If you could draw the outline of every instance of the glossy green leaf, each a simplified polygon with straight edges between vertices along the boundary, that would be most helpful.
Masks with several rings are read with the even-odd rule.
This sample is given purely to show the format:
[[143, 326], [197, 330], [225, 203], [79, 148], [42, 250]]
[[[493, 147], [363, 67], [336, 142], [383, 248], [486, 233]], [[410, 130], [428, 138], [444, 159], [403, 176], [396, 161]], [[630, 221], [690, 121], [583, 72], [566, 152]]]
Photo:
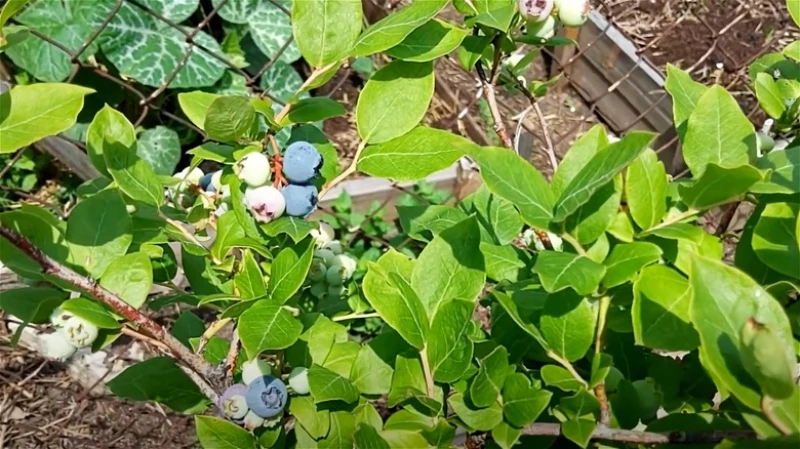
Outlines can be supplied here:
[[154, 171], [157, 175], [172, 175], [181, 157], [181, 147], [179, 135], [176, 131], [164, 126], [157, 126], [157, 127], [145, 130], [138, 136], [137, 155], [145, 161]]
[[[422, 366], [419, 358], [415, 355], [408, 353], [397, 355], [395, 362], [395, 372], [392, 378], [391, 390], [387, 398], [387, 403], [391, 408], [401, 403], [406, 404], [408, 408], [414, 408], [421, 405], [424, 410], [426, 415], [433, 411], [438, 413], [441, 408], [441, 398], [442, 390], [438, 387], [434, 393], [438, 398], [433, 398], [426, 396], [426, 384]], [[422, 402], [421, 404], [417, 404], [414, 400]]]
[[[375, 144], [382, 143], [403, 135], [419, 124], [427, 110], [433, 94], [435, 81], [432, 62], [422, 63], [395, 61], [382, 68], [370, 78], [359, 95], [356, 111], [356, 121], [359, 135], [364, 142]], [[411, 5], [431, 5], [434, 1], [415, 3]], [[396, 13], [389, 16], [389, 19], [400, 14]]]
[[486, 241], [500, 245], [506, 245], [518, 237], [523, 227], [523, 222], [521, 216], [512, 203], [490, 192], [486, 185], [482, 184], [478, 189], [461, 202], [460, 207], [468, 213], [476, 215]]
[[424, 304], [412, 287], [408, 279], [403, 276], [405, 271], [396, 264], [395, 259], [406, 259], [394, 250], [390, 250], [375, 263], [369, 263], [369, 268], [363, 282], [364, 295], [371, 305], [386, 323], [394, 329], [410, 344], [419, 350], [423, 348], [429, 330], [429, 321]]
[[136, 142], [135, 129], [125, 116], [107, 105], [105, 105], [94, 117], [87, 130], [86, 137], [87, 154], [95, 168], [106, 176], [110, 176], [107, 169], [105, 159], [103, 155], [104, 147], [110, 147], [111, 142], [115, 141], [127, 146], [134, 146]]
[[125, 203], [117, 189], [108, 189], [94, 195], [80, 202], [71, 212], [67, 224], [66, 238], [70, 248], [72, 262], [84, 269], [89, 275], [96, 279], [101, 277], [109, 265], [116, 259], [124, 255], [132, 241], [131, 229], [132, 225]]
[[554, 220], [562, 221], [582, 205], [588, 202], [596, 191], [613, 179], [615, 175], [636, 159], [647, 147], [654, 138], [653, 133], [641, 132], [629, 132], [620, 141], [609, 145], [592, 157], [589, 161], [568, 184], [557, 200], [554, 207]]
[[153, 283], [153, 272], [151, 260], [145, 253], [139, 252], [125, 255], [116, 259], [108, 266], [100, 280], [100, 285], [111, 292], [117, 295], [134, 308], [139, 308], [145, 303]]
[[234, 242], [245, 237], [245, 232], [240, 224], [234, 211], [230, 210], [219, 217], [217, 224], [217, 234], [210, 250], [212, 255], [215, 259], [220, 261], [224, 260], [227, 255], [229, 250], [234, 246]]
[[546, 365], [541, 368], [540, 374], [542, 379], [547, 386], [557, 388], [567, 392], [573, 391], [577, 391], [586, 386], [565, 369], [556, 365]]
[[489, 431], [501, 422], [503, 418], [503, 409], [497, 401], [485, 408], [478, 408], [460, 393], [456, 393], [448, 398], [448, 403], [459, 419], [465, 423], [468, 427], [477, 431]]
[[658, 158], [657, 154], [652, 149], [647, 149], [628, 167], [625, 188], [625, 194], [630, 213], [637, 225], [643, 229], [648, 229], [660, 223], [666, 212], [667, 200], [667, 177], [664, 165]]
[[203, 130], [206, 119], [207, 112], [211, 104], [221, 96], [216, 94], [199, 91], [183, 92], [178, 94], [178, 102], [184, 114], [193, 124]]
[[483, 53], [488, 46], [492, 42], [493, 36], [473, 36], [468, 36], [462, 41], [462, 45], [459, 49], [458, 58], [462, 68], [466, 70], [471, 71], [483, 55]]
[[786, 5], [790, 15], [794, 21], [795, 25], [800, 26], [800, 2], [797, 0], [786, 0]]
[[487, 147], [473, 152], [469, 155], [480, 165], [482, 178], [492, 193], [514, 204], [519, 210], [523, 218], [529, 225], [546, 229], [552, 218], [552, 209], [555, 198], [545, 178], [530, 164], [515, 153], [504, 148]]
[[410, 34], [399, 44], [387, 50], [386, 53], [395, 58], [408, 61], [419, 62], [424, 62], [436, 59], [449, 53], [457, 48], [469, 33], [469, 31], [438, 19], [433, 19], [418, 28]]
[[695, 109], [690, 116], [682, 150], [685, 161], [696, 179], [705, 172], [707, 165], [713, 163], [724, 168], [732, 168], [747, 164], [754, 153], [755, 143], [755, 132], [752, 124], [742, 111], [734, 98], [722, 86], [711, 86], [699, 99]]
[[[420, 180], [431, 174], [449, 167], [461, 157], [475, 149], [477, 145], [466, 139], [446, 131], [423, 126], [419, 126], [407, 133], [378, 145], [372, 145], [365, 148], [358, 162], [358, 167], [360, 171], [376, 177], [390, 178], [397, 181], [413, 181]], [[400, 110], [394, 113], [399, 114]]]
[[698, 336], [691, 323], [690, 311], [692, 295], [689, 281], [673, 269], [663, 265], [653, 265], [643, 269], [640, 276], [634, 284], [634, 300], [631, 310], [634, 334], [637, 344], [654, 349], [668, 351], [689, 351], [695, 349], [699, 344]]
[[403, 231], [411, 237], [421, 241], [429, 241], [435, 236], [458, 223], [468, 218], [464, 212], [457, 208], [451, 206], [435, 205], [430, 205], [426, 206], [397, 206], [396, 208]]
[[697, 106], [701, 96], [709, 89], [701, 83], [694, 81], [688, 73], [671, 64], [667, 64], [667, 78], [665, 84], [666, 89], [672, 97], [673, 111], [673, 115], [676, 129], [681, 141], [684, 141], [688, 124], [688, 119]]
[[290, 124], [303, 123], [309, 123], [321, 121], [334, 117], [345, 115], [346, 111], [342, 104], [327, 97], [313, 97], [303, 99], [291, 105], [288, 113], [280, 124], [285, 127]]
[[767, 204], [760, 217], [755, 227], [752, 239], [752, 247], [758, 258], [767, 266], [778, 272], [800, 280], [800, 204], [780, 202]]
[[218, 141], [231, 143], [236, 142], [250, 131], [254, 125], [256, 120], [256, 113], [250, 101], [247, 97], [235, 96], [225, 96], [216, 98], [212, 101], [205, 112], [204, 124], [203, 128], [209, 138]]
[[588, 419], [573, 419], [562, 423], [561, 426], [561, 432], [566, 438], [583, 448], [587, 447], [597, 424], [594, 420]]
[[[9, 19], [24, 7], [28, 0], [9, 0], [0, 10], [0, 28], [4, 27]], [[0, 36], [2, 36], [1, 32]]]
[[262, 272], [252, 252], [250, 251], [244, 251], [243, 254], [240, 271], [235, 275], [234, 280], [235, 285], [242, 299], [252, 299], [261, 297], [267, 295], [267, 289]]
[[127, 368], [111, 380], [107, 384], [112, 393], [119, 397], [136, 401], [156, 401], [165, 405], [178, 412], [187, 413], [200, 413], [208, 406], [209, 401], [186, 373], [170, 357], [155, 357], [136, 364]]
[[136, 154], [136, 147], [123, 142], [104, 140], [103, 147], [103, 155], [107, 169], [121, 191], [133, 199], [155, 207], [160, 207], [164, 201], [163, 187], [157, 176], [149, 166]]
[[342, 401], [348, 403], [354, 402], [358, 399], [359, 395], [358, 391], [349, 380], [330, 370], [315, 364], [308, 370], [308, 381], [312, 396], [317, 404], [330, 401]]
[[286, 302], [291, 296], [295, 294], [302, 285], [308, 272], [313, 258], [314, 246], [312, 239], [307, 239], [294, 246], [285, 246], [277, 255], [272, 263], [270, 279], [268, 285], [268, 293], [271, 297], [271, 300], [282, 304]]
[[588, 300], [570, 291], [565, 291], [560, 293], [548, 295], [540, 320], [540, 327], [541, 333], [554, 353], [570, 361], [578, 360], [582, 358], [593, 342], [594, 332], [596, 321], [596, 311]]
[[296, 244], [302, 240], [309, 234], [310, 230], [315, 228], [314, 224], [301, 218], [295, 217], [283, 216], [262, 226], [262, 228], [267, 235], [271, 237], [276, 237], [281, 234], [287, 234]]
[[500, 246], [491, 244], [484, 242], [480, 242], [480, 249], [484, 257], [485, 269], [486, 273], [489, 278], [499, 282], [505, 280], [512, 282], [517, 282], [526, 265], [520, 254], [519, 250], [512, 246]]
[[415, 2], [389, 15], [366, 29], [358, 39], [352, 52], [351, 56], [366, 56], [389, 49], [400, 43], [417, 28], [425, 24], [447, 5], [448, 0], [433, 0], [421, 2]]
[[[68, 255], [68, 248], [64, 241], [64, 230], [45, 215], [34, 213], [40, 209], [32, 208], [26, 208], [24, 204], [20, 209], [0, 214], [0, 221], [3, 225], [28, 238], [35, 246], [54, 259], [61, 262], [66, 262]], [[46, 279], [39, 264], [35, 262], [4, 238], [0, 237], [0, 258], [5, 266], [22, 276], [29, 279], [40, 280]]]
[[378, 346], [379, 340], [375, 339], [361, 347], [352, 367], [349, 377], [356, 388], [363, 394], [377, 395], [386, 394], [389, 392], [391, 385], [391, 379], [394, 371], [391, 365], [378, 354], [383, 349]]
[[619, 244], [615, 246], [604, 263], [606, 267], [606, 273], [602, 283], [605, 288], [611, 288], [632, 280], [641, 269], [656, 262], [660, 259], [662, 252], [661, 248], [654, 244], [646, 242], [635, 242], [626, 244]]
[[239, 321], [237, 329], [242, 345], [251, 360], [263, 351], [284, 349], [292, 345], [299, 337], [303, 329], [302, 324], [293, 316], [291, 312], [283, 308], [280, 303], [273, 300], [260, 300], [241, 315]]
[[507, 32], [516, 11], [517, 4], [512, 0], [477, 0], [473, 3], [478, 14], [473, 18], [474, 22], [491, 27], [503, 32]]
[[570, 288], [582, 295], [588, 295], [596, 290], [606, 272], [606, 267], [585, 257], [570, 253], [551, 251], [543, 251], [538, 253], [533, 271], [538, 274], [543, 286], [548, 292], [553, 293], [560, 291], [566, 288]]
[[527, 315], [528, 314], [521, 313], [520, 308], [513, 298], [507, 294], [496, 290], [495, 289], [492, 293], [495, 298], [502, 308], [512, 320], [513, 322], [544, 347], [547, 347], [547, 343], [539, 330], [532, 322]]
[[380, 432], [373, 427], [362, 423], [358, 427], [358, 429], [354, 435], [354, 441], [356, 446], [360, 448], [388, 449], [392, 448], [387, 441], [381, 436]]
[[361, 3], [357, 0], [316, 0], [292, 2], [292, 23], [293, 35], [303, 57], [312, 67], [320, 68], [328, 64], [345, 58], [354, 46], [362, 27], [362, 10]]
[[433, 318], [426, 344], [428, 359], [432, 375], [435, 381], [446, 383], [452, 383], [461, 378], [471, 361], [473, 353], [473, 343], [468, 337], [474, 305], [473, 301], [467, 301], [459, 299], [452, 299], [441, 303]]
[[325, 362], [334, 344], [348, 341], [347, 330], [344, 326], [333, 322], [325, 316], [319, 315], [306, 315], [314, 321], [305, 323], [305, 329], [295, 344], [286, 350], [286, 359], [293, 366], [309, 366], [314, 363], [321, 365]]
[[728, 391], [746, 406], [756, 410], [760, 409], [761, 393], [753, 378], [747, 373], [742, 363], [740, 350], [741, 346], [740, 333], [746, 322], [752, 318], [769, 327], [782, 342], [787, 357], [792, 358], [791, 331], [788, 319], [781, 305], [766, 291], [748, 276], [722, 262], [696, 256], [692, 261], [690, 279], [693, 296], [691, 311], [692, 322], [700, 337], [700, 357], [703, 365], [720, 388]]
[[[344, 411], [336, 411], [331, 413], [331, 421], [330, 430], [328, 434], [325, 438], [318, 441], [317, 446], [320, 449], [339, 449], [337, 448], [349, 449], [353, 447], [353, 437], [356, 430], [355, 425], [355, 419], [352, 413]], [[310, 447], [305, 445], [302, 447]]]
[[502, 389], [509, 371], [508, 352], [503, 346], [498, 346], [481, 360], [478, 372], [470, 385], [469, 396], [474, 404], [478, 407], [487, 407], [496, 401]]
[[538, 417], [547, 407], [552, 397], [552, 393], [548, 391], [531, 386], [530, 380], [523, 373], [513, 373], [506, 378], [503, 387], [503, 413], [507, 421], [517, 427], [523, 427], [535, 421]]
[[762, 180], [762, 174], [754, 166], [744, 165], [733, 168], [720, 167], [714, 163], [709, 163], [701, 177], [689, 186], [680, 185], [679, 190], [682, 201], [691, 207], [698, 209], [705, 209], [732, 201], [742, 196], [757, 182]]
[[428, 315], [432, 317], [441, 303], [448, 299], [455, 298], [474, 301], [483, 287], [485, 280], [483, 261], [479, 246], [480, 242], [480, 234], [476, 217], [470, 217], [438, 235], [422, 252], [416, 262], [410, 284], [416, 292]]
[[113, 315], [111, 311], [106, 307], [97, 302], [84, 298], [80, 297], [67, 300], [61, 305], [61, 309], [85, 320], [93, 324], [99, 328], [108, 329], [119, 329], [121, 325]]
[[756, 193], [772, 193], [783, 194], [800, 193], [800, 146], [795, 146], [782, 151], [774, 151], [763, 157], [757, 160], [756, 165], [760, 170], [771, 170], [769, 179], [762, 182], [758, 182], [751, 187], [750, 191]]
[[256, 449], [259, 447], [253, 434], [236, 424], [228, 420], [210, 416], [198, 416], [195, 416], [195, 424], [198, 440], [201, 446], [205, 449]]
[[0, 95], [0, 133], [3, 137], [0, 143], [0, 154], [12, 152], [46, 137], [57, 134], [68, 129], [75, 124], [79, 113], [84, 106], [84, 98], [95, 90], [76, 85], [39, 83], [37, 84], [16, 86], [10, 90]]
[[359, 352], [360, 346], [357, 342], [351, 341], [337, 342], [332, 345], [331, 349], [322, 366], [344, 378], [349, 379], [352, 368]]
[[22, 288], [11, 289], [0, 292], [0, 308], [8, 314], [16, 317], [26, 323], [33, 323], [37, 324], [47, 322], [52, 313], [68, 296], [65, 292], [51, 288], [39, 287], [24, 287]]
[[765, 73], [758, 73], [755, 82], [755, 93], [760, 105], [769, 116], [775, 119], [780, 119], [786, 109], [784, 101], [779, 88], [773, 77], [769, 74]]

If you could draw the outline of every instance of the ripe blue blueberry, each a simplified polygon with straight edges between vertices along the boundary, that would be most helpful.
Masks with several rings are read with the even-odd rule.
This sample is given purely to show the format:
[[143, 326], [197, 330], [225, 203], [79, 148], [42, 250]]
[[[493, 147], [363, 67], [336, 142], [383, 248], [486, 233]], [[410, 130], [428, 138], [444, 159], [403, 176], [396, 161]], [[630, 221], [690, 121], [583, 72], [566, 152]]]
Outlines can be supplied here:
[[300, 217], [306, 217], [315, 209], [317, 202], [317, 196], [318, 192], [316, 187], [312, 185], [305, 185], [289, 184], [281, 190], [286, 204], [286, 212], [289, 216]]
[[285, 152], [283, 162], [283, 171], [285, 176], [291, 183], [302, 184], [309, 182], [318, 175], [323, 162], [323, 158], [315, 147], [311, 143], [303, 141], [298, 141], [289, 145]]
[[199, 183], [200, 187], [203, 191], [208, 191], [212, 184], [212, 177], [214, 176], [214, 172], [213, 172], [205, 174], [202, 178], [201, 178]]
[[288, 393], [285, 385], [280, 379], [270, 376], [263, 376], [256, 379], [249, 384], [247, 388], [246, 398], [248, 406], [253, 413], [263, 418], [270, 418], [275, 416], [282, 412], [288, 400]]

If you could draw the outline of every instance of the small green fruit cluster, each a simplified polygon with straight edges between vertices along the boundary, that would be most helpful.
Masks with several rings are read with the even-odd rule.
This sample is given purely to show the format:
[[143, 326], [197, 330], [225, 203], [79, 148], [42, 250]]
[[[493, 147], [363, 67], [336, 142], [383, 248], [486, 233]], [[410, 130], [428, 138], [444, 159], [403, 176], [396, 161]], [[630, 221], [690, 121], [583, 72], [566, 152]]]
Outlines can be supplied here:
[[307, 278], [310, 283], [310, 294], [319, 299], [328, 298], [339, 298], [345, 291], [345, 283], [352, 278], [357, 266], [357, 260], [343, 252], [342, 243], [334, 239], [333, 229], [326, 223], [320, 221], [320, 229], [311, 231], [317, 247]]

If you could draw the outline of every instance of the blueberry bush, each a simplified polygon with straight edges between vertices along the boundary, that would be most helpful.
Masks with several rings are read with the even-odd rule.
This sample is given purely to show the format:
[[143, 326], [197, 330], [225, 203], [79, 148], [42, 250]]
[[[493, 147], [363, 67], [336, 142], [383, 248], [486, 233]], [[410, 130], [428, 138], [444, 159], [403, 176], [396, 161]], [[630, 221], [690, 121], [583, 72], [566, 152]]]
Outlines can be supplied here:
[[[463, 19], [458, 25], [437, 18], [449, 0], [415, 1], [365, 28], [359, 0], [298, 0], [290, 3], [295, 50], [314, 70], [278, 109], [265, 97], [183, 89], [177, 96], [183, 114], [209, 138], [187, 152], [191, 163], [175, 175], [138, 154], [137, 148], [149, 143], [122, 113], [107, 105], [98, 111], [86, 130], [87, 152], [102, 177], [81, 185], [79, 202], [64, 220], [29, 204], [0, 214], [0, 260], [30, 285], [0, 293], [0, 308], [24, 325], [35, 324], [48, 330], [46, 356], [65, 361], [81, 346], [101, 350], [122, 335], [154, 342], [164, 354], [131, 366], [107, 383], [114, 395], [136, 401], [156, 401], [178, 412], [195, 415], [198, 442], [205, 448], [295, 448], [552, 447], [664, 447], [769, 448], [796, 447], [800, 436], [800, 395], [796, 371], [800, 345], [800, 139], [800, 45], [796, 42], [753, 63], [750, 72], [754, 90], [770, 120], [758, 132], [723, 86], [702, 86], [677, 67], [669, 66], [666, 88], [673, 98], [675, 126], [692, 179], [673, 181], [650, 146], [655, 135], [635, 130], [615, 139], [598, 124], [573, 144], [549, 179], [515, 153], [497, 110], [494, 88], [502, 83], [525, 94], [535, 104], [548, 85], [518, 78], [531, 58], [511, 58], [516, 49], [570, 43], [554, 34], [557, 26], [579, 26], [588, 18], [588, 0], [453, 0]], [[401, 252], [386, 244], [361, 263], [349, 254], [350, 239], [311, 217], [319, 198], [354, 173], [414, 182], [467, 157], [478, 165], [483, 185], [459, 204], [410, 204], [397, 207], [401, 224], [420, 250]], [[10, 153], [73, 126], [87, 99], [103, 93], [61, 82], [64, 70], [43, 46], [16, 28], [5, 31], [6, 53], [45, 82], [17, 86], [0, 96], [0, 153]], [[452, 52], [482, 80], [501, 147], [483, 147], [448, 131], [420, 125], [435, 89], [434, 61]], [[346, 112], [335, 100], [308, 95], [349, 59], [386, 55], [359, 93], [354, 121], [361, 142], [352, 162], [341, 170], [334, 147], [315, 124]], [[98, 43], [106, 58], [146, 84], [170, 61], [170, 35], [124, 14], [116, 32]], [[0, 15], [0, 26], [15, 12], [23, 25], [50, 24], [47, 30], [72, 37], [95, 12], [83, 2], [9, 2]], [[222, 17], [259, 35], [268, 32], [269, 2], [231, 1]], [[731, 237], [714, 231], [706, 212], [743, 204], [754, 209], [743, 231]], [[218, 74], [213, 63], [191, 59], [173, 87], [195, 87]], [[151, 315], [169, 303], [188, 306], [214, 315], [209, 324], [187, 310], [167, 329]], [[191, 15], [198, 1], [142, 1], [179, 21]], [[733, 258], [723, 252], [723, 238], [738, 240]], [[800, 2], [788, 0], [789, 13], [800, 23]], [[186, 290], [171, 283], [180, 268], [188, 282]], [[172, 289], [170, 295], [150, 296], [154, 284]], [[211, 162], [220, 169], [204, 173], [198, 166]]]

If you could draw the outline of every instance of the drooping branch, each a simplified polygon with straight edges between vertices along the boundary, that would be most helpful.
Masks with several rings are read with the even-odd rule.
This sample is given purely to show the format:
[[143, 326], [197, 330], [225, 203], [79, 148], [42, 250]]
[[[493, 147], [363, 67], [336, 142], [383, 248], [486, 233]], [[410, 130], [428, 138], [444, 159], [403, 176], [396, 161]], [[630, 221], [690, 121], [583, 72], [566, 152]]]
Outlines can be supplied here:
[[[650, 432], [608, 428], [604, 426], [598, 426], [591, 436], [591, 440], [614, 441], [647, 445], [666, 444], [688, 444], [717, 443], [725, 439], [757, 439], [755, 432], [748, 430], [729, 430], [686, 432], [682, 431], [664, 432]], [[522, 434], [532, 436], [561, 436], [561, 425], [556, 423], [536, 423], [522, 429]]]
[[0, 234], [16, 247], [33, 260], [41, 267], [43, 273], [54, 277], [88, 293], [95, 298], [108, 306], [147, 333], [155, 340], [163, 344], [170, 351], [173, 356], [185, 364], [205, 380], [214, 380], [215, 368], [199, 355], [193, 353], [160, 325], [128, 304], [118, 296], [100, 286], [94, 281], [78, 273], [56, 261], [44, 253], [25, 237], [4, 225], [0, 224]]

